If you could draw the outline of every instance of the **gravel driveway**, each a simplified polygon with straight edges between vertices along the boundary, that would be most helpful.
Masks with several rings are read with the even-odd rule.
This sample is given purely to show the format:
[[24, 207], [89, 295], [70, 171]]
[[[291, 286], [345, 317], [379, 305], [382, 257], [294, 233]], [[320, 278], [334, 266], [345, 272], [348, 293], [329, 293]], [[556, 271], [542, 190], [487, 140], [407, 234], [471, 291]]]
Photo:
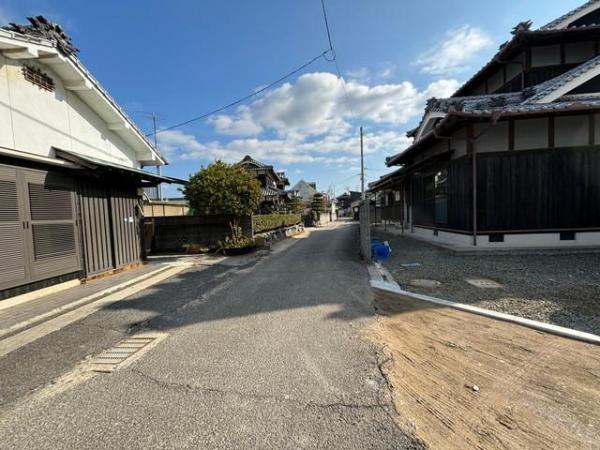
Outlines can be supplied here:
[[[458, 256], [432, 245], [406, 237], [395, 235], [379, 230], [374, 230], [373, 236], [389, 241], [393, 251], [390, 260], [384, 264], [393, 275], [397, 282], [405, 289], [442, 298], [558, 325], [600, 335], [600, 254], [542, 255], [494, 255]], [[483, 279], [495, 281], [503, 286], [499, 288], [480, 288], [467, 283], [465, 279]], [[441, 284], [431, 287], [415, 286], [415, 280], [435, 280]]]

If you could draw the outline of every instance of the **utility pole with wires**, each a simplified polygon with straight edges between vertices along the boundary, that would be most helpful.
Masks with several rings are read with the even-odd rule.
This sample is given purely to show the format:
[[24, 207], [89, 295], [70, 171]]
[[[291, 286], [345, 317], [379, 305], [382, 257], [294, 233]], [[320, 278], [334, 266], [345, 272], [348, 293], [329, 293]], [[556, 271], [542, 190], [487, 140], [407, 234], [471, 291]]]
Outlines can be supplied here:
[[[148, 116], [152, 119], [153, 127], [154, 146], [157, 151], [158, 151], [157, 135], [157, 127], [156, 123], [157, 119], [158, 116], [153, 112]], [[162, 188], [161, 183], [157, 183], [157, 195], [159, 200], [161, 201], [163, 200], [162, 193]], [[157, 169], [157, 173], [160, 177], [161, 173], [161, 167], [159, 164], [156, 169]]]
[[364, 180], [365, 182], [364, 173], [364, 161], [363, 140], [363, 128], [361, 125], [360, 130], [360, 146], [361, 168], [361, 197], [364, 202], [365, 198], [365, 191]]

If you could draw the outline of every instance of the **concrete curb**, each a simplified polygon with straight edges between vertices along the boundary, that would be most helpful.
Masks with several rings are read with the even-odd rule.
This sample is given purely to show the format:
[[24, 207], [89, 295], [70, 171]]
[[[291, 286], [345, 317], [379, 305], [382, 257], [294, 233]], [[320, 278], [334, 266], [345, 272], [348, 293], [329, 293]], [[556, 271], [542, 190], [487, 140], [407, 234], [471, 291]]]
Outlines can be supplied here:
[[[424, 301], [467, 312], [502, 321], [513, 323], [533, 329], [544, 332], [597, 345], [600, 345], [600, 336], [563, 327], [520, 317], [504, 313], [484, 309], [473, 306], [437, 298], [404, 290], [394, 281], [384, 280], [383, 275], [379, 273], [379, 278], [375, 278], [371, 277], [370, 283], [372, 288], [382, 291], [386, 293], [396, 295], [400, 298], [404, 299]], [[369, 266], [369, 274], [373, 271], [379, 272], [380, 269], [375, 266]], [[382, 268], [388, 274], [390, 273]]]
[[174, 264], [167, 264], [155, 270], [140, 276], [117, 285], [62, 306], [24, 321], [15, 324], [8, 328], [0, 330], [0, 340], [7, 338], [53, 318], [110, 295], [161, 273], [170, 268], [174, 267]]

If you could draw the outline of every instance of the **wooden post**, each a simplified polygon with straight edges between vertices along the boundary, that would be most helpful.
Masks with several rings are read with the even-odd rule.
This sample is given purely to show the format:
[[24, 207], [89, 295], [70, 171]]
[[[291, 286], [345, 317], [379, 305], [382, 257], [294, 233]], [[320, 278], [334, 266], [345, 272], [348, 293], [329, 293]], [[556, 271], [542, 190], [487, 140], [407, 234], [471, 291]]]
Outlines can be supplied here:
[[475, 144], [474, 135], [473, 125], [469, 124], [467, 132], [468, 134], [468, 139], [467, 144], [472, 155], [472, 203], [473, 245], [477, 247], [477, 171], [476, 148]]

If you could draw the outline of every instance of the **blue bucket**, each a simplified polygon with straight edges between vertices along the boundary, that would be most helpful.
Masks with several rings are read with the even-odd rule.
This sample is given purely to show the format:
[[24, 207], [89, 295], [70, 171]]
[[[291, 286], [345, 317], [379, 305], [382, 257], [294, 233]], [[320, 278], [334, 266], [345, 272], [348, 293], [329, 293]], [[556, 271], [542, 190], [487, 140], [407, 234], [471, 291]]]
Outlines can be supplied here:
[[382, 242], [376, 239], [371, 239], [371, 252], [372, 258], [376, 261], [386, 261], [389, 257], [391, 253], [391, 248], [387, 242]]

